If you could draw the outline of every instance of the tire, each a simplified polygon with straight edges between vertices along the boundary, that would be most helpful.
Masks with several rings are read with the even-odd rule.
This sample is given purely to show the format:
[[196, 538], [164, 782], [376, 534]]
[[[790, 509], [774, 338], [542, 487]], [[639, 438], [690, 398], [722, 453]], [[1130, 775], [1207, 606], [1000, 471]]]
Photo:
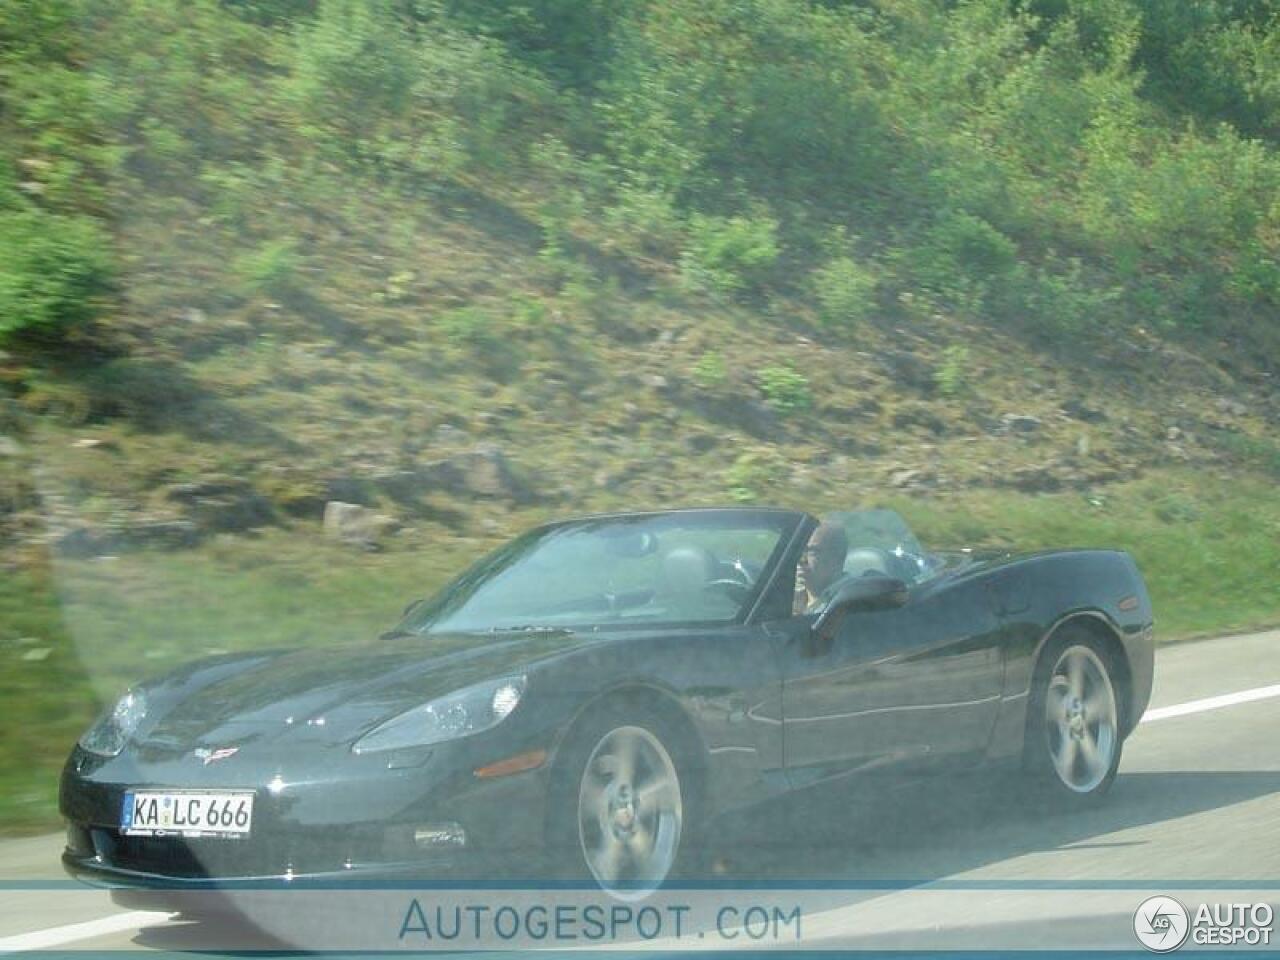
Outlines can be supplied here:
[[594, 885], [618, 901], [640, 901], [668, 882], [687, 875], [695, 862], [693, 834], [701, 818], [697, 766], [693, 761], [693, 750], [679, 726], [663, 712], [639, 703], [625, 701], [589, 709], [565, 738], [552, 776], [547, 837], [554, 874]]
[[1024, 765], [1034, 785], [1050, 800], [1075, 805], [1095, 801], [1107, 792], [1116, 777], [1123, 745], [1122, 724], [1124, 706], [1112, 656], [1103, 643], [1087, 629], [1068, 625], [1061, 628], [1045, 648], [1035, 673], [1024, 744]]

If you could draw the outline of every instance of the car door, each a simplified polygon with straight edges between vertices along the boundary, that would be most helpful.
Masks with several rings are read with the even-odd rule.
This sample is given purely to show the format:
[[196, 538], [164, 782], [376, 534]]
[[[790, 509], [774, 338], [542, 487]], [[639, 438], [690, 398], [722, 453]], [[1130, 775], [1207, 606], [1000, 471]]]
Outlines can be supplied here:
[[1003, 680], [1003, 660], [998, 621], [988, 592], [976, 581], [941, 578], [912, 586], [905, 605], [891, 610], [850, 612], [830, 645], [805, 642], [813, 616], [795, 618], [781, 630], [787, 635], [783, 657], [783, 750], [788, 774], [795, 787], [857, 772], [908, 775], [941, 771], [976, 763], [985, 751], [998, 709]]

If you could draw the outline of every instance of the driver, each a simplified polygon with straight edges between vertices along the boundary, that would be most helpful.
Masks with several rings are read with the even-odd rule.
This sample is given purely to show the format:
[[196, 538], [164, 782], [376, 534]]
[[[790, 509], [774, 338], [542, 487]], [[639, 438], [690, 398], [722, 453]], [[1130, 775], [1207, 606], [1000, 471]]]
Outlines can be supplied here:
[[848, 550], [847, 534], [842, 526], [824, 521], [813, 532], [802, 554], [797, 568], [796, 583], [793, 611], [795, 615], [813, 612], [822, 605], [824, 592], [841, 578]]

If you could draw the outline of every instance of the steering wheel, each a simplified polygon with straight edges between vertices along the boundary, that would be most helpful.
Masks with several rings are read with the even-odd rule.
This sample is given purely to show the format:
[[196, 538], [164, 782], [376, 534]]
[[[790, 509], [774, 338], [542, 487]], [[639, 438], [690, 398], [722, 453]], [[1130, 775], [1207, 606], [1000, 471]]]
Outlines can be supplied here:
[[736, 601], [742, 602], [749, 596], [755, 582], [755, 578], [741, 559], [736, 558], [725, 563], [734, 576], [722, 576], [708, 582], [703, 589], [707, 591], [722, 591]]
[[708, 592], [722, 591], [735, 601], [742, 602], [750, 595], [751, 585], [736, 579], [728, 578], [721, 578], [706, 583], [703, 589]]

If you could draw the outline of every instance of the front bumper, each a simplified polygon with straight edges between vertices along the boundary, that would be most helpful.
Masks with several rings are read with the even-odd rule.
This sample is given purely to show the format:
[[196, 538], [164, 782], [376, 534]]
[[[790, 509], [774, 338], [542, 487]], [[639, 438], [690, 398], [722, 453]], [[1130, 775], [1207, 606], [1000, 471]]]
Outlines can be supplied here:
[[[439, 750], [418, 767], [392, 770], [356, 760], [311, 765], [308, 775], [290, 774], [272, 759], [245, 757], [235, 767], [205, 768], [179, 760], [149, 762], [125, 755], [106, 763], [76, 748], [63, 771], [59, 805], [68, 824], [63, 866], [73, 876], [91, 884], [111, 887], [205, 889], [233, 885], [282, 886], [404, 883], [420, 880], [488, 877], [498, 870], [532, 879], [539, 873], [546, 820], [547, 767], [492, 779], [474, 776], [474, 753], [457, 756]], [[252, 789], [255, 794], [252, 831], [246, 838], [128, 837], [119, 828], [126, 791], [138, 789]], [[462, 828], [465, 842], [432, 834], [441, 825]]]
[[73, 878], [89, 885], [106, 889], [155, 890], [201, 892], [242, 888], [247, 889], [276, 888], [282, 889], [329, 888], [336, 886], [397, 886], [433, 878], [471, 877], [485, 858], [479, 856], [443, 855], [396, 863], [368, 864], [345, 869], [304, 873], [285, 872], [256, 875], [224, 875], [214, 876], [176, 869], [173, 864], [157, 864], [156, 870], [148, 871], [96, 856], [86, 856], [69, 848], [64, 850], [61, 861], [66, 872]]
[[[424, 851], [409, 859], [387, 858], [360, 862], [340, 853], [326, 857], [313, 849], [308, 860], [295, 851], [275, 859], [261, 853], [261, 847], [279, 848], [279, 843], [261, 844], [254, 840], [210, 841], [242, 845], [234, 851], [198, 846], [179, 837], [153, 838], [124, 838], [114, 829], [70, 824], [68, 833], [91, 836], [92, 849], [85, 850], [82, 841], [69, 839], [60, 859], [67, 874], [87, 885], [111, 889], [122, 888], [204, 891], [240, 888], [304, 889], [343, 886], [391, 887], [434, 880], [483, 879], [512, 866], [513, 858], [490, 851]], [[538, 851], [528, 850], [516, 862], [532, 865]], [[147, 841], [145, 850], [137, 841]]]
[[[87, 885], [108, 890], [112, 901], [123, 909], [182, 914], [185, 918], [217, 921], [237, 926], [246, 920], [279, 937], [282, 930], [305, 939], [312, 924], [330, 921], [324, 891], [340, 890], [348, 892], [414, 890], [482, 883], [501, 873], [505, 866], [484, 855], [439, 855], [411, 862], [370, 865], [337, 871], [233, 877], [190, 877], [125, 868], [81, 856], [68, 849], [61, 858], [68, 875]], [[287, 925], [294, 920], [301, 924], [293, 929]]]

